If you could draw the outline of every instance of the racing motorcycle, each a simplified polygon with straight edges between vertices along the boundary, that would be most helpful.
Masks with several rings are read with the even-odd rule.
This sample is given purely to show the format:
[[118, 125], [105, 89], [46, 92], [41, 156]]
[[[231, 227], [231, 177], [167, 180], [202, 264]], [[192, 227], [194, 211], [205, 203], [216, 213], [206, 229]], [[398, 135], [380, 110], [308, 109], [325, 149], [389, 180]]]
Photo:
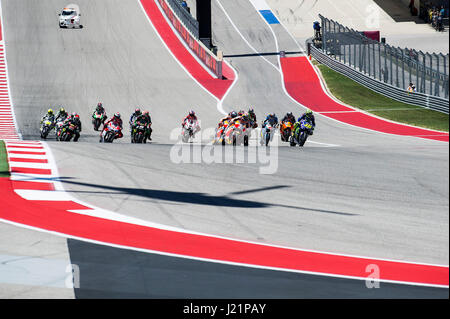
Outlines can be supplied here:
[[120, 126], [117, 125], [112, 122], [111, 121], [103, 131], [101, 135], [100, 142], [111, 143], [114, 141], [121, 131], [121, 130]]
[[146, 126], [142, 124], [138, 123], [133, 127], [132, 136], [132, 143], [146, 143], [147, 138], [145, 132], [146, 134]]
[[46, 139], [48, 135], [53, 128], [54, 126], [53, 122], [47, 119], [45, 119], [41, 125], [40, 130], [40, 134], [41, 138]]
[[281, 136], [281, 140], [284, 142], [289, 142], [290, 137], [292, 134], [293, 123], [289, 121], [285, 122], [282, 122], [280, 130]]
[[64, 122], [64, 120], [59, 120], [55, 125], [55, 134], [57, 141], [58, 139], [58, 135], [59, 135], [61, 130], [62, 130]]
[[224, 133], [229, 125], [230, 123], [230, 121], [229, 120], [225, 120], [222, 126], [216, 129], [216, 132], [214, 142], [215, 145], [219, 144], [224, 145], [225, 145]]
[[224, 133], [224, 139], [226, 144], [235, 146], [238, 145], [244, 144], [244, 146], [248, 146], [249, 137], [245, 126], [240, 120], [236, 120], [235, 122], [230, 125], [228, 125], [226, 130]]
[[182, 139], [183, 143], [188, 143], [190, 139], [194, 137], [194, 135], [198, 130], [199, 126], [197, 121], [189, 120], [184, 123], [181, 134]]
[[96, 111], [95, 111], [93, 115], [92, 123], [94, 127], [94, 130], [97, 131], [99, 130], [100, 125], [104, 123], [107, 118], [106, 113], [100, 113]]
[[294, 147], [298, 144], [301, 147], [303, 147], [309, 135], [313, 135], [314, 127], [310, 122], [305, 119], [304, 119], [302, 120], [301, 120], [296, 130], [295, 130], [290, 138], [290, 146]]
[[261, 137], [260, 144], [262, 145], [269, 146], [269, 144], [273, 139], [277, 125], [273, 126], [272, 124], [266, 122], [265, 127], [262, 127], [261, 132]]
[[77, 126], [71, 123], [68, 126], [64, 127], [63, 127], [58, 131], [57, 140], [60, 141], [71, 141], [71, 140], [74, 136]]

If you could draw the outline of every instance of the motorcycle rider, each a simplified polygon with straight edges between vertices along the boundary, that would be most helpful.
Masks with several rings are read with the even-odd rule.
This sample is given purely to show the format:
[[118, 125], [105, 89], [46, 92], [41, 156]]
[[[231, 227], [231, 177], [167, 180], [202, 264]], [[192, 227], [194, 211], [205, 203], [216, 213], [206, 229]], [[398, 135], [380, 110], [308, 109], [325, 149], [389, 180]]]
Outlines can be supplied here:
[[96, 107], [95, 112], [98, 112], [100, 114], [105, 114], [106, 116], [106, 112], [104, 108], [102, 103], [100, 102], [99, 101]]
[[199, 130], [200, 132], [200, 127], [198, 124], [198, 119], [194, 110], [190, 110], [189, 114], [184, 118], [181, 124], [182, 128], [184, 128], [185, 124], [189, 122], [197, 123], [197, 127], [195, 132], [193, 132], [194, 136]]
[[315, 117], [312, 111], [308, 109], [298, 120], [297, 122], [301, 122], [300, 121], [305, 119], [310, 122], [313, 126], [314, 127], [316, 126]]
[[55, 122], [55, 117], [53, 109], [49, 108], [47, 112], [42, 118], [40, 122], [40, 124], [47, 120], [51, 122], [53, 128], [53, 126]]
[[138, 116], [133, 124], [133, 128], [138, 125], [143, 125], [145, 128], [145, 137], [150, 141], [152, 141], [151, 135], [152, 133], [152, 129], [151, 127], [152, 123], [151, 118], [149, 114], [149, 111], [145, 111], [140, 115]]
[[288, 112], [283, 118], [281, 121], [282, 123], [285, 122], [289, 122], [293, 124], [295, 124], [296, 120], [295, 121], [295, 117], [292, 112]]
[[223, 118], [219, 121], [218, 128], [221, 128], [223, 126], [226, 121], [230, 121], [238, 116], [237, 112], [233, 111], [231, 111], [227, 116]]
[[140, 108], [138, 107], [137, 107], [134, 112], [135, 113], [132, 113], [130, 117], [129, 122], [131, 136], [131, 140], [133, 143], [133, 132], [135, 123], [137, 118], [142, 115], [142, 112]]
[[254, 108], [249, 108], [248, 114], [249, 116], [250, 122], [250, 126], [251, 124], [252, 128], [256, 129], [258, 127], [256, 115], [253, 109]]
[[190, 110], [189, 114], [182, 120], [182, 127], [184, 127], [184, 125], [185, 125], [187, 121], [198, 121], [198, 119], [195, 112], [196, 111]]
[[107, 118], [106, 111], [103, 106], [101, 102], [99, 102], [96, 107], [92, 115], [92, 118], [95, 119], [95, 115], [96, 113], [104, 115], [102, 123], [103, 125]]
[[134, 113], [131, 114], [129, 122], [130, 128], [130, 132], [133, 128], [133, 125], [138, 117], [142, 115], [142, 112], [140, 108], [139, 107], [135, 109]]
[[[292, 112], [288, 112], [283, 118], [281, 121], [280, 131], [281, 135], [281, 140], [283, 141], [287, 141], [288, 137], [286, 136], [285, 135], [283, 123], [291, 123], [291, 125], [295, 125], [296, 121], [295, 117]], [[292, 135], [292, 130], [291, 133]]]
[[61, 107], [58, 112], [55, 119], [55, 123], [56, 127], [55, 130], [55, 134], [58, 135], [59, 130], [57, 125], [56, 124], [60, 123], [64, 123], [64, 122], [67, 118], [69, 115], [66, 110], [62, 107]]
[[55, 121], [56, 123], [62, 121], [64, 121], [68, 116], [68, 114], [66, 110], [62, 107], [61, 107], [58, 112], [56, 116]]
[[[305, 120], [312, 124], [312, 125], [314, 129], [316, 125], [314, 115], [312, 111], [308, 109], [298, 120], [294, 125], [293, 130], [295, 133], [300, 125], [301, 120]], [[313, 134], [313, 130], [311, 130], [311, 135]]]
[[120, 130], [118, 136], [114, 137], [117, 139], [118, 138], [122, 138], [123, 136], [122, 130], [123, 128], [123, 124], [120, 113], [118, 112], [116, 112], [113, 117], [108, 120], [105, 122], [101, 133], [100, 134], [100, 142], [102, 141], [102, 137], [103, 133], [108, 126], [109, 123], [113, 123], [115, 125], [120, 127]]
[[80, 133], [82, 129], [82, 127], [79, 115], [75, 112], [74, 111], [71, 115], [66, 118], [66, 119], [63, 123], [62, 128], [66, 128], [70, 126], [71, 124], [75, 126], [74, 135], [74, 142], [77, 142], [80, 136]]
[[266, 128], [264, 127], [268, 124], [272, 125], [274, 128], [278, 126], [278, 119], [275, 113], [270, 113], [266, 118], [262, 125], [262, 128]]

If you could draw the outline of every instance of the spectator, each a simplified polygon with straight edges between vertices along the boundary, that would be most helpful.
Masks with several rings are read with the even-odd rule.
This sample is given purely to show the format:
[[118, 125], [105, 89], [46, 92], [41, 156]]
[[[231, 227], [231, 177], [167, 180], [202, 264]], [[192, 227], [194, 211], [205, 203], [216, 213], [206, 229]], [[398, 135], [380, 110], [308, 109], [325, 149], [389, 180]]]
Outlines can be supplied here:
[[416, 88], [414, 84], [411, 82], [408, 87], [407, 90], [409, 94], [412, 93], [416, 92]]
[[187, 2], [184, 0], [181, 1], [181, 6], [184, 8], [190, 13], [190, 8], [188, 6]]
[[319, 22], [317, 21], [316, 20], [313, 24], [313, 28], [315, 32], [315, 38], [316, 40], [320, 40], [321, 38], [321, 27]]
[[437, 20], [437, 25], [436, 30], [439, 31], [443, 31], [443, 19], [444, 17], [442, 11], [438, 13]]

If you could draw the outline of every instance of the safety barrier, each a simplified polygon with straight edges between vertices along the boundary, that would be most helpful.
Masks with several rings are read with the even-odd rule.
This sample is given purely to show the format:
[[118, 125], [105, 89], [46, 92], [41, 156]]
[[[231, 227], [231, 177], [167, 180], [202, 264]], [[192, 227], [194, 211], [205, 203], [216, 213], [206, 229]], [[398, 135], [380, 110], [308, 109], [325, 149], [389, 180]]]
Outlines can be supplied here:
[[190, 32], [196, 39], [199, 39], [199, 25], [198, 21], [194, 18], [186, 8], [182, 6], [181, 1], [182, 0], [167, 0], [169, 4], [178, 18], [180, 19]]
[[167, 0], [157, 0], [164, 13], [172, 25], [176, 30], [183, 40], [209, 70], [216, 75], [219, 79], [223, 78], [222, 67], [222, 59], [220, 59], [212, 52], [201, 42], [197, 38], [194, 34], [193, 35], [182, 21], [177, 15]]
[[375, 79], [355, 70], [355, 69], [329, 56], [314, 46], [311, 39], [307, 40], [308, 53], [319, 62], [344, 75], [362, 85], [378, 93], [398, 101], [422, 107], [449, 114], [449, 101], [443, 98], [438, 97], [416, 92], [412, 93], [384, 82]]

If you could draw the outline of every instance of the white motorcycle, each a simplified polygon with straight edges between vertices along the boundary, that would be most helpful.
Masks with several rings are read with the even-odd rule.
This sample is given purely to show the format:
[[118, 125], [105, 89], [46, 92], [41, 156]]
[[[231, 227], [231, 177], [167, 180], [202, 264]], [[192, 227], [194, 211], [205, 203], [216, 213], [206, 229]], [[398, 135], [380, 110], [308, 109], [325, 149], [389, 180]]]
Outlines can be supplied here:
[[261, 129], [261, 137], [260, 142], [261, 146], [269, 146], [269, 143], [272, 142], [277, 126], [277, 125], [274, 126], [269, 123], [266, 123]]
[[198, 122], [198, 121], [189, 120], [185, 122], [182, 129], [181, 135], [183, 143], [188, 143], [191, 138], [192, 140], [195, 136], [195, 135], [200, 129]]

